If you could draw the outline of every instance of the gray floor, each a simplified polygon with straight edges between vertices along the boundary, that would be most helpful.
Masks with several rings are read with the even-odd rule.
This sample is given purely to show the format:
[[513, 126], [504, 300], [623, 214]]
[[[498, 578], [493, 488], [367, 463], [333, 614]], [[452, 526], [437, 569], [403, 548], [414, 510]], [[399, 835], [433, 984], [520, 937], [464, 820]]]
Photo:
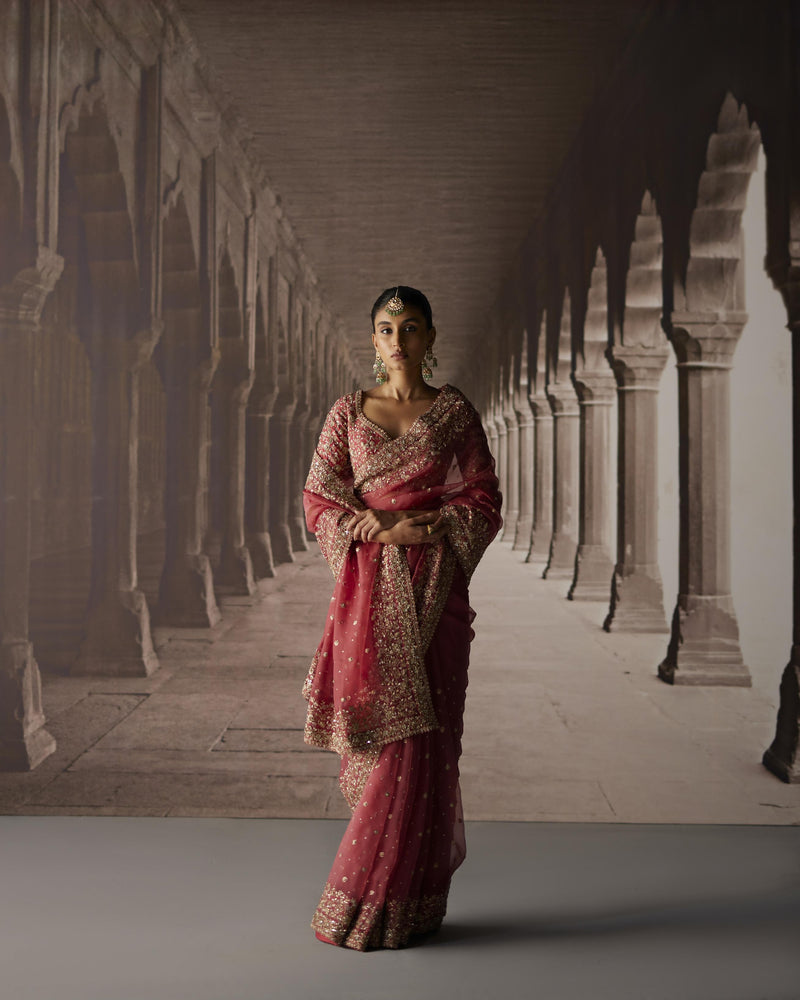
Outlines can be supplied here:
[[440, 933], [424, 945], [398, 952], [354, 953], [317, 943], [307, 926], [344, 825], [336, 820], [61, 817], [0, 818], [2, 910], [0, 921], [0, 996], [15, 1000], [390, 1000], [527, 998], [558, 1000], [797, 1000], [800, 988], [800, 829], [790, 826], [649, 825], [602, 823], [468, 823], [468, 858], [454, 879], [447, 922]]

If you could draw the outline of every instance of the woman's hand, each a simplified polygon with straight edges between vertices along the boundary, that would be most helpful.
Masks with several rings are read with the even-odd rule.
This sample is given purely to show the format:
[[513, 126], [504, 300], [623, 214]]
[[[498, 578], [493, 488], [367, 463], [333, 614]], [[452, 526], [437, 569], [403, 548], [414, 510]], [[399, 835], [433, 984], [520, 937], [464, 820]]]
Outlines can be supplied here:
[[437, 510], [414, 510], [392, 511], [367, 509], [354, 515], [345, 526], [355, 541], [387, 543], [404, 545], [429, 543], [439, 541], [447, 532], [447, 526]]
[[398, 522], [399, 512], [381, 510], [365, 509], [352, 517], [346, 524], [346, 530], [351, 533], [354, 540], [366, 542], [377, 540], [375, 536], [380, 532], [390, 529]]
[[401, 545], [428, 544], [440, 541], [446, 534], [448, 530], [447, 522], [440, 515], [437, 510], [416, 512], [411, 516], [398, 519], [395, 525], [384, 533], [379, 533], [375, 540], [380, 542]]

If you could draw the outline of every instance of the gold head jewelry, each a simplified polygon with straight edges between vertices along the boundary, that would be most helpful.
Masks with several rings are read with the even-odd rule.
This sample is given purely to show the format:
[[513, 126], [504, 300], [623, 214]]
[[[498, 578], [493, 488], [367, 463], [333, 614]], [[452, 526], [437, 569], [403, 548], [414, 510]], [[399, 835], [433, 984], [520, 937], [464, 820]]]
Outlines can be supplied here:
[[399, 296], [399, 285], [396, 290], [395, 295], [386, 302], [385, 309], [388, 314], [393, 316], [398, 315], [403, 312], [405, 308], [405, 304]]

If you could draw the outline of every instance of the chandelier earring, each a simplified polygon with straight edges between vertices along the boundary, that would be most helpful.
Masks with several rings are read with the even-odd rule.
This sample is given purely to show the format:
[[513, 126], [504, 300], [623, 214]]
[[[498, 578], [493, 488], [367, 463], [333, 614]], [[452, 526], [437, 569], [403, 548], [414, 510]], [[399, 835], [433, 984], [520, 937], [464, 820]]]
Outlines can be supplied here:
[[421, 373], [424, 380], [429, 382], [433, 377], [433, 371], [432, 369], [438, 366], [438, 361], [433, 352], [432, 345], [429, 343], [426, 354], [421, 366]]
[[385, 364], [381, 358], [379, 352], [376, 350], [375, 360], [373, 366], [373, 371], [375, 376], [375, 380], [378, 385], [384, 385], [388, 379], [388, 374]]

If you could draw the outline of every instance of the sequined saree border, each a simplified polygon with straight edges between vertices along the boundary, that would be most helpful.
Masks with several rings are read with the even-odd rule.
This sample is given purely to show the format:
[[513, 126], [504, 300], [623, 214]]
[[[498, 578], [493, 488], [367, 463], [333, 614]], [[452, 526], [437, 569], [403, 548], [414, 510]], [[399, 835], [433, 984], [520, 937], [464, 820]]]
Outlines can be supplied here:
[[439, 928], [446, 913], [448, 893], [444, 893], [407, 900], [389, 900], [383, 905], [374, 904], [353, 898], [343, 891], [327, 883], [311, 923], [312, 928], [338, 945], [362, 951], [372, 948], [398, 949], [407, 944], [413, 935], [429, 933]]

